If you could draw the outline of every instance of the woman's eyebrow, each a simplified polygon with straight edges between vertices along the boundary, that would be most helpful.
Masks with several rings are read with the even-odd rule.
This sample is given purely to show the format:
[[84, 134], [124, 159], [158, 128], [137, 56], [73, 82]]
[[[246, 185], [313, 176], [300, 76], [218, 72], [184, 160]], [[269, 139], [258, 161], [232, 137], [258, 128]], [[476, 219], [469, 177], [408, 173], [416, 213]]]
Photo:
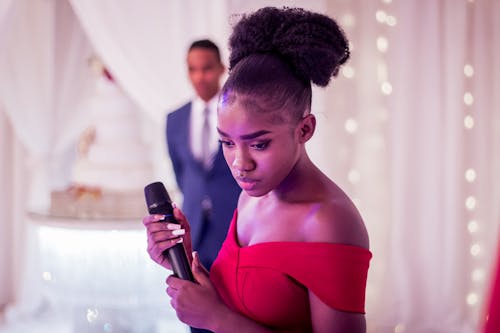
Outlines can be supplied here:
[[[260, 130], [252, 133], [241, 135], [239, 138], [243, 140], [249, 140], [254, 139], [260, 136], [271, 133], [271, 131], [265, 130]], [[217, 130], [221, 136], [231, 137], [229, 135], [218, 128], [217, 127]]]

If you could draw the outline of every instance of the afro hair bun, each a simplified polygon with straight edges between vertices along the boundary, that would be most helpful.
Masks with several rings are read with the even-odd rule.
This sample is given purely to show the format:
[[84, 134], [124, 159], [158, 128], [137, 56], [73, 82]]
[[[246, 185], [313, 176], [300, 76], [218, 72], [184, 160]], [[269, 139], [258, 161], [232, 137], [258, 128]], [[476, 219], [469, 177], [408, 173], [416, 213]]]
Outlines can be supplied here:
[[285, 8], [266, 7], [249, 14], [243, 15], [234, 27], [229, 43], [231, 53], [229, 63], [231, 70], [242, 59], [252, 54], [259, 53], [276, 55], [286, 62], [291, 68], [296, 76], [303, 80], [309, 81], [319, 86], [327, 86], [332, 76], [337, 76], [340, 66], [346, 62], [350, 55], [348, 47], [348, 42], [342, 30], [333, 19], [327, 16], [297, 8]]

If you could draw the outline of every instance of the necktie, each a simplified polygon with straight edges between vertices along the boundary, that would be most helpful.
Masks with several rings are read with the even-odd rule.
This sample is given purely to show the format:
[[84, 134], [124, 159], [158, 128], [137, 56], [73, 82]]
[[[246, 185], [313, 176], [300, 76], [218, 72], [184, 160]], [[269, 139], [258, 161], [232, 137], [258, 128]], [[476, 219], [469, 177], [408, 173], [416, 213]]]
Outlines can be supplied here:
[[207, 169], [210, 165], [210, 153], [209, 149], [210, 137], [210, 120], [209, 122], [210, 109], [207, 107], [204, 108], [203, 115], [204, 118], [203, 121], [201, 137], [201, 146], [202, 150], [201, 159], [203, 166]]

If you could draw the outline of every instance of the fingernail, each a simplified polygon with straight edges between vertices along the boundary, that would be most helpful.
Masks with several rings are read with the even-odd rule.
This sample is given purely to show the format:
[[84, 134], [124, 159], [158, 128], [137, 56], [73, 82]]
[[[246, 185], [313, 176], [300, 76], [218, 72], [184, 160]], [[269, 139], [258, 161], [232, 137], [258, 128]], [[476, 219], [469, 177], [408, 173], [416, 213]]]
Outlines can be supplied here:
[[155, 215], [154, 216], [155, 219], [160, 221], [163, 220], [164, 220], [165, 216], [166, 215], [157, 215], [159, 214]]
[[184, 235], [185, 233], [185, 229], [177, 229], [173, 231], [172, 230], [172, 235], [181, 236], [179, 235]]
[[181, 228], [181, 225], [176, 223], [167, 223], [166, 226], [167, 230], [176, 230]]
[[183, 242], [183, 238], [179, 238], [175, 243], [182, 243]]

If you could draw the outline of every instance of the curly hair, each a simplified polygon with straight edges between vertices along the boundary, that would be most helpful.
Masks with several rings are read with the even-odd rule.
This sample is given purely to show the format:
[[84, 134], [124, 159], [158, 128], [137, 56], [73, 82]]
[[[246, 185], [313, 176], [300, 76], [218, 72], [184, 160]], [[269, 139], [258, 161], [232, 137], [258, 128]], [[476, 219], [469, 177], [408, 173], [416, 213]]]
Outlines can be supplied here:
[[340, 66], [346, 62], [350, 55], [347, 40], [343, 31], [331, 17], [297, 8], [284, 8], [266, 7], [242, 17], [235, 26], [229, 40], [230, 53], [229, 66], [229, 76], [222, 90], [223, 100], [230, 103], [234, 98], [234, 94], [245, 97], [246, 103], [251, 103], [257, 111], [290, 110], [298, 120], [311, 109], [311, 83], [324, 87], [328, 85], [331, 78], [338, 74]]

